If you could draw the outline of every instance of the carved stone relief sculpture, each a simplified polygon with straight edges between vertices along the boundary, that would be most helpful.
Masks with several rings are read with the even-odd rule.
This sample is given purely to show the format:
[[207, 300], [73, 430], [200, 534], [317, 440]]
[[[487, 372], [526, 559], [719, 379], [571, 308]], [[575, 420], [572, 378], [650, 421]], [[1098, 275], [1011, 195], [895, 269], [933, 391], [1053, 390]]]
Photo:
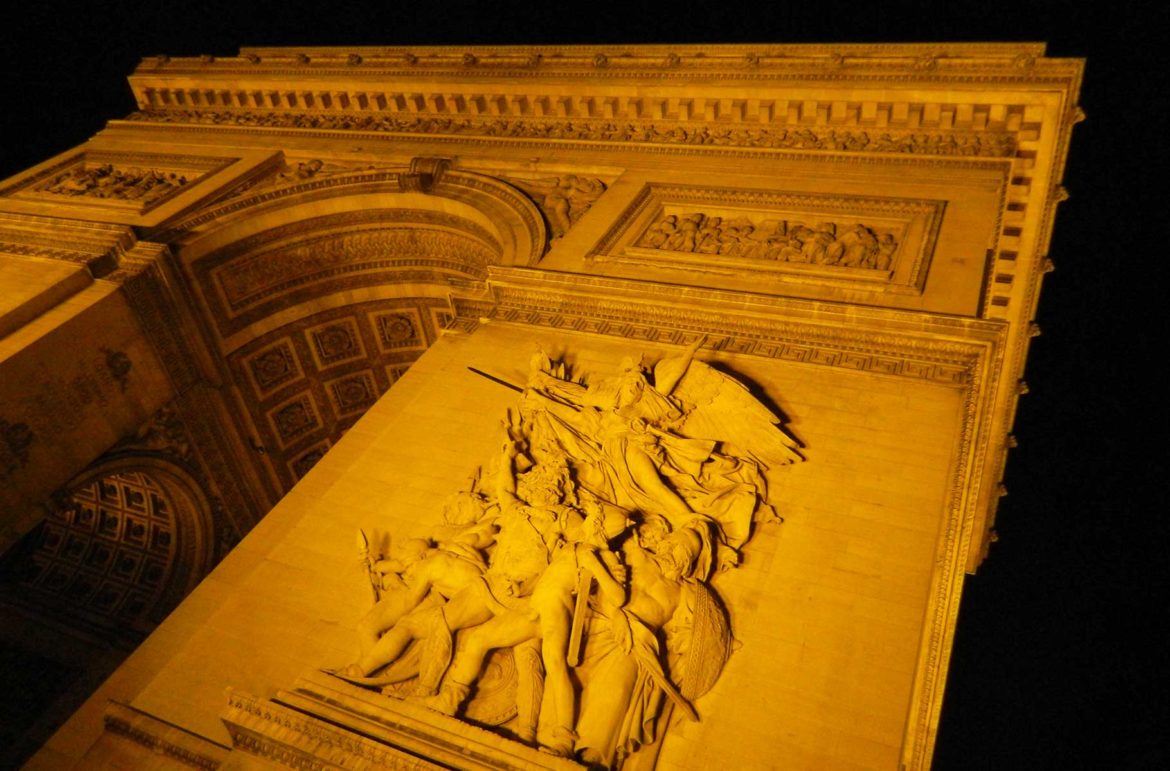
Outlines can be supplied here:
[[392, 114], [352, 115], [276, 112], [263, 113], [204, 110], [147, 110], [131, 113], [126, 119], [135, 121], [403, 133], [447, 134], [470, 136], [528, 138], [812, 150], [824, 150], [982, 157], [1010, 157], [1015, 151], [1014, 137], [1008, 132], [975, 132], [867, 131], [815, 128], [771, 128], [739, 126], [718, 127], [689, 123], [580, 120], [525, 120], [403, 116]]
[[831, 221], [808, 223], [773, 219], [754, 221], [746, 217], [728, 218], [696, 212], [678, 215], [666, 214], [651, 225], [635, 244], [640, 247], [669, 251], [716, 255], [741, 258], [889, 271], [899, 245], [894, 233], [858, 223], [846, 225]]
[[[199, 184], [241, 160], [232, 156], [184, 155], [140, 152], [119, 152], [86, 149], [63, 154], [50, 163], [16, 176], [0, 187], [0, 197], [18, 206], [81, 206], [92, 212], [103, 212], [107, 217], [144, 216], [163, 207], [161, 216], [165, 216], [165, 206], [190, 193], [198, 195]], [[148, 218], [151, 225], [157, 220]]]
[[39, 192], [65, 196], [76, 196], [114, 199], [128, 201], [138, 201], [148, 204], [166, 197], [188, 183], [187, 176], [162, 170], [139, 168], [120, 168], [108, 163], [95, 166], [80, 166], [53, 177], [50, 181], [35, 188]]
[[532, 180], [511, 179], [507, 180], [531, 196], [544, 215], [549, 225], [550, 237], [554, 239], [563, 237], [568, 231], [592, 205], [606, 189], [605, 183], [599, 179], [569, 174], [563, 176]]
[[520, 394], [503, 419], [499, 453], [443, 508], [442, 521], [427, 538], [395, 541], [385, 555], [373, 555], [362, 532], [358, 546], [369, 572], [375, 604], [360, 624], [360, 657], [335, 675], [479, 725], [491, 725], [515, 740], [589, 764], [615, 768], [641, 748], [652, 765], [660, 738], [675, 719], [699, 720], [696, 701], [715, 684], [734, 646], [730, 621], [716, 587], [718, 573], [735, 567], [757, 523], [779, 522], [764, 472], [802, 460], [797, 443], [780, 427], [780, 419], [733, 378], [694, 358], [702, 339], [678, 356], [666, 357], [647, 369], [640, 360], [625, 359], [617, 376], [584, 381], [573, 378], [564, 364], [537, 353], [523, 387], [480, 373]]
[[587, 255], [603, 271], [610, 265], [703, 276], [711, 285], [726, 288], [789, 292], [800, 283], [809, 291], [835, 292], [841, 289], [891, 295], [924, 295], [946, 203], [942, 200], [815, 193], [764, 188], [742, 189], [684, 184], [649, 183], [632, 198], [623, 213]]

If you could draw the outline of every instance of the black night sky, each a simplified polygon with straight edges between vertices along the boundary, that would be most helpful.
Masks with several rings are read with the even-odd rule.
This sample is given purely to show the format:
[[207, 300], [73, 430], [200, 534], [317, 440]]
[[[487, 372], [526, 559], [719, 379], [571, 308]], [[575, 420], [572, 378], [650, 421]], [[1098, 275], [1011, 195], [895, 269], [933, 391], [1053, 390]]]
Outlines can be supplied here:
[[1047, 41], [1050, 56], [1088, 58], [1081, 103], [1089, 118], [1076, 128], [1064, 182], [1072, 198], [1060, 206], [1050, 253], [1058, 269], [1045, 280], [1038, 318], [1044, 333], [1032, 346], [1026, 376], [1032, 392], [1023, 398], [1014, 431], [1021, 445], [1011, 453], [995, 543], [989, 560], [965, 588], [937, 747], [937, 769], [1170, 769], [1170, 721], [1164, 675], [1170, 651], [1161, 628], [1170, 615], [1165, 596], [1167, 533], [1164, 391], [1169, 246], [1155, 237], [1170, 220], [1170, 197], [1159, 183], [1170, 175], [1166, 103], [1169, 70], [1170, 6], [1156, 2], [901, 2], [821, 0], [612, 6], [604, 2], [383, 2], [373, 11], [345, 1], [312, 7], [291, 2], [174, 3], [118, 0], [89, 4], [44, 0], [8, 0], [0, 14], [4, 32], [1, 179], [79, 143], [135, 107], [124, 79], [144, 55], [231, 55], [242, 45], [372, 45], [589, 43]]

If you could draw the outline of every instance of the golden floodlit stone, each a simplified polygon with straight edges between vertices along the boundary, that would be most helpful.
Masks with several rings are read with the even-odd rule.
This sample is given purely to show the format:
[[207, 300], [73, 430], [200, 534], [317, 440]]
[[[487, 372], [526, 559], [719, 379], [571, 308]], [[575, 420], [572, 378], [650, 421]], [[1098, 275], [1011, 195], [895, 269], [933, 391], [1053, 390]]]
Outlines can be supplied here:
[[0, 353], [0, 512], [5, 549], [51, 513], [29, 596], [51, 593], [62, 565], [91, 578], [87, 613], [132, 618], [153, 633], [30, 761], [29, 768], [660, 768], [922, 769], [929, 768], [963, 579], [984, 558], [992, 533], [1033, 321], [1071, 131], [1083, 62], [1045, 57], [1042, 44], [1013, 44], [243, 49], [238, 57], [146, 58], [129, 79], [139, 108], [80, 146], [0, 183]]

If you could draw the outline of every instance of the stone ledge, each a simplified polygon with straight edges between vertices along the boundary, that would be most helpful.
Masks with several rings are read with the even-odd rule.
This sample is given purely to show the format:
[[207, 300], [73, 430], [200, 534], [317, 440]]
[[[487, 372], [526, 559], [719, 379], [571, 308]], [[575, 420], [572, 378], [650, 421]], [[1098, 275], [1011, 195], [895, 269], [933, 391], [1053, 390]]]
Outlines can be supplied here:
[[340, 767], [370, 767], [401, 769], [453, 768], [471, 770], [492, 769], [581, 769], [579, 763], [547, 754], [525, 745], [407, 701], [388, 698], [315, 670], [298, 677], [291, 691], [280, 691], [273, 699], [261, 699], [241, 691], [228, 689], [229, 707], [221, 716], [232, 737], [235, 750], [299, 768]]

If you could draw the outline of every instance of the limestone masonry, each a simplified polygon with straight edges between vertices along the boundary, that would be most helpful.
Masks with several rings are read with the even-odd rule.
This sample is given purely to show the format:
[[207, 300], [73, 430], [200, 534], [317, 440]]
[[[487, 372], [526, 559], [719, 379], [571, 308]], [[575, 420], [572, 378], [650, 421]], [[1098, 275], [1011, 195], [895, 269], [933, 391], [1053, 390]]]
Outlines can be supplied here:
[[243, 49], [236, 58], [147, 58], [129, 78], [139, 108], [83, 144], [0, 184], [0, 547], [21, 555], [19, 605], [48, 619], [150, 635], [29, 762], [28, 768], [657, 768], [922, 769], [929, 768], [963, 579], [987, 555], [1028, 347], [1071, 132], [1083, 62], [1045, 57], [1042, 44]]

